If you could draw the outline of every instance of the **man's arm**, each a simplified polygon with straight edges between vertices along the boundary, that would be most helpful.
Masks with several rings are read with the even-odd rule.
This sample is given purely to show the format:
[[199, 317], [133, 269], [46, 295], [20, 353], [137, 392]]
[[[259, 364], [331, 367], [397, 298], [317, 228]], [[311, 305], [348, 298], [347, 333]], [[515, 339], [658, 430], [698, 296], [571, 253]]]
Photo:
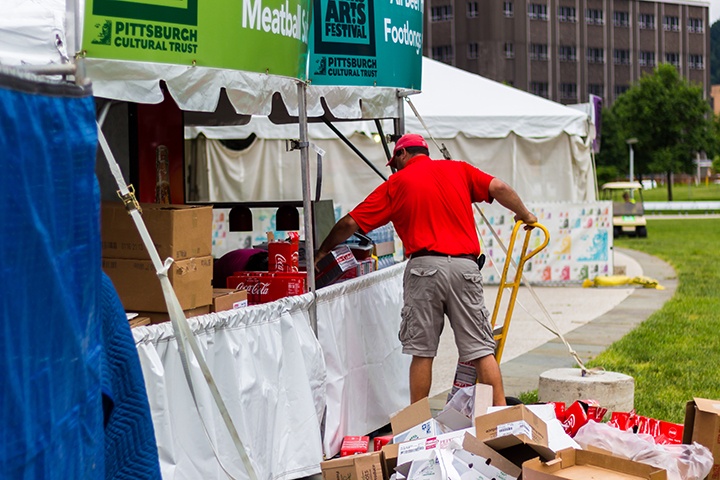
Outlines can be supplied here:
[[497, 200], [500, 204], [514, 212], [516, 221], [522, 221], [527, 224], [532, 224], [537, 222], [537, 218], [533, 213], [529, 211], [513, 188], [498, 178], [493, 178], [489, 186], [489, 192], [492, 197]]
[[359, 226], [350, 215], [344, 215], [333, 227], [319, 248], [315, 256], [315, 265], [335, 247], [342, 242], [346, 240], [358, 230]]

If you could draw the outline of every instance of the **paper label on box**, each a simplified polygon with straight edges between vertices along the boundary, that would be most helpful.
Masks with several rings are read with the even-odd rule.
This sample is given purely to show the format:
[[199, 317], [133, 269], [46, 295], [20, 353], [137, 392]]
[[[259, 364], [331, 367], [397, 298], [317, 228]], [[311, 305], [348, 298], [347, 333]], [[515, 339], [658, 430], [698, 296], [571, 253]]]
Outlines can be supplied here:
[[243, 308], [248, 306], [248, 302], [247, 299], [236, 302], [234, 302], [232, 308], [235, 309]]
[[533, 439], [532, 430], [529, 424], [526, 421], [522, 420], [521, 421], [517, 421], [499, 425], [497, 427], [497, 437], [512, 435], [517, 435], [521, 434], [525, 435], [531, 439]]
[[434, 419], [430, 419], [393, 437], [393, 443], [400, 443], [412, 440], [415, 440], [435, 436], [439, 433], [439, 430]]

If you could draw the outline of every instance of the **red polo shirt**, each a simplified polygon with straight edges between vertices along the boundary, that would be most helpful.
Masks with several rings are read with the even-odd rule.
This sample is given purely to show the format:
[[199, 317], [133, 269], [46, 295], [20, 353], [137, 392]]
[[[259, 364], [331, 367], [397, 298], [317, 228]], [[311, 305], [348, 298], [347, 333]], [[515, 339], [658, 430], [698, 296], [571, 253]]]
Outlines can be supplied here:
[[408, 256], [423, 249], [450, 255], [472, 254], [479, 255], [480, 247], [474, 224], [472, 202], [492, 202], [488, 187], [493, 177], [465, 162], [452, 160], [431, 160], [428, 156], [419, 155], [412, 158], [405, 166], [377, 188], [349, 214], [365, 233], [392, 221]]

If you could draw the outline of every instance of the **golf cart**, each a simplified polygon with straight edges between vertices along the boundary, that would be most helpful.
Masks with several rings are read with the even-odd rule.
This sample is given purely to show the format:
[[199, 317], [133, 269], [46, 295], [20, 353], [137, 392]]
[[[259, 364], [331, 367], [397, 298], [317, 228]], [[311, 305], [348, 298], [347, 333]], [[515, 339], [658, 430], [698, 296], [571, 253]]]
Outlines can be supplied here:
[[601, 200], [609, 200], [613, 202], [613, 232], [615, 238], [625, 234], [630, 236], [647, 237], [646, 220], [644, 212], [642, 193], [642, 185], [638, 182], [611, 182], [603, 185], [601, 191]]

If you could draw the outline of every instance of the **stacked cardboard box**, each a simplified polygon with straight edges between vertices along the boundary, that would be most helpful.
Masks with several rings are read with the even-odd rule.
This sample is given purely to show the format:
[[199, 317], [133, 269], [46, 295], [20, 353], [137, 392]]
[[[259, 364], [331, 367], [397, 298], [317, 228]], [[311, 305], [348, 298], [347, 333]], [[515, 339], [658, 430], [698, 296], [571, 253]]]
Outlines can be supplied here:
[[[175, 260], [167, 274], [184, 311], [206, 307], [206, 314], [213, 301], [213, 293], [211, 283], [213, 271], [213, 260], [211, 256], [212, 236], [212, 207], [206, 206], [141, 204], [143, 220], [162, 260], [171, 257]], [[141, 312], [167, 312], [164, 296], [152, 262], [133, 221], [121, 203], [117, 202], [103, 203], [101, 212], [102, 260], [103, 270], [112, 280], [126, 310]]]

